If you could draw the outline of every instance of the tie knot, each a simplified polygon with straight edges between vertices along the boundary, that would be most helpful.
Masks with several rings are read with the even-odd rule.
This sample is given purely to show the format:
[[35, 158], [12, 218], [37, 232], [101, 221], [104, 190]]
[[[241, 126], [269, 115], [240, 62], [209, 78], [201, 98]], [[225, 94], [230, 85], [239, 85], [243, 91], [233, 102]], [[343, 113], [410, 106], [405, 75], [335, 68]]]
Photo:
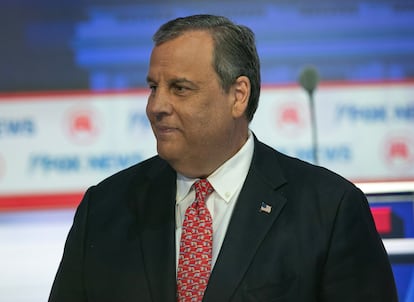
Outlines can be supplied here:
[[214, 189], [213, 188], [210, 183], [207, 179], [200, 179], [194, 183], [194, 185], [196, 193], [196, 201], [201, 202], [199, 201], [204, 202], [208, 195], [212, 193]]

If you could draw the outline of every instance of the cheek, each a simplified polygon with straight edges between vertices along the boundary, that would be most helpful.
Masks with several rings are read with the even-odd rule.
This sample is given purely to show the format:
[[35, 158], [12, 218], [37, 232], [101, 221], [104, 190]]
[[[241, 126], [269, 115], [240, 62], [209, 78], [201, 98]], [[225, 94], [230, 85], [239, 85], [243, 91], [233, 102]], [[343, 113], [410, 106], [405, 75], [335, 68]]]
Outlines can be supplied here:
[[202, 145], [217, 144], [218, 141], [222, 141], [222, 136], [226, 133], [229, 126], [228, 121], [225, 115], [221, 112], [209, 112], [211, 113], [199, 117], [194, 123], [194, 124], [198, 125], [194, 129], [194, 135], [200, 137], [200, 142]]
[[202, 98], [188, 102], [189, 106], [176, 108], [177, 115], [183, 125], [187, 131], [192, 133], [194, 132], [206, 135], [213, 135], [218, 132], [226, 130], [222, 128], [227, 126], [229, 121], [232, 117], [231, 109], [226, 98], [219, 94], [208, 94]]
[[193, 113], [189, 118], [190, 123], [189, 127], [196, 129], [201, 132], [208, 132], [217, 127], [217, 117], [216, 113], [211, 111], [211, 108], [205, 108], [204, 110], [197, 112]]

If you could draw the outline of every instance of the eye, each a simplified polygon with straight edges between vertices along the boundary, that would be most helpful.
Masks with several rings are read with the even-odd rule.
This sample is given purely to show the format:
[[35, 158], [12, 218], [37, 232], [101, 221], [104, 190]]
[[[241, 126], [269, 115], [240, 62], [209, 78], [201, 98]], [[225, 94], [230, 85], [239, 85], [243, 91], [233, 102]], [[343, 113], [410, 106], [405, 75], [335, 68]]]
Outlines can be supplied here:
[[157, 88], [157, 86], [153, 84], [149, 84], [148, 86], [151, 92], [152, 95], [156, 90]]
[[187, 93], [189, 90], [190, 92], [190, 88], [187, 87], [182, 85], [174, 85], [172, 88], [175, 93], [179, 95], [183, 95]]

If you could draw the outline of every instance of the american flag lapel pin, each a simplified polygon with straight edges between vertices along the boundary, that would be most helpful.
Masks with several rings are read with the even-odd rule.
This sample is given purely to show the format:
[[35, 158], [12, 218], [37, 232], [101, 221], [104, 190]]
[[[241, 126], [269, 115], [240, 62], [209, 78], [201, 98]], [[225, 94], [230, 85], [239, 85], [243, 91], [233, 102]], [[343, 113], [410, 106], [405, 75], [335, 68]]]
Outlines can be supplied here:
[[264, 212], [268, 214], [271, 212], [272, 208], [273, 207], [269, 205], [264, 202], [261, 203], [260, 212]]

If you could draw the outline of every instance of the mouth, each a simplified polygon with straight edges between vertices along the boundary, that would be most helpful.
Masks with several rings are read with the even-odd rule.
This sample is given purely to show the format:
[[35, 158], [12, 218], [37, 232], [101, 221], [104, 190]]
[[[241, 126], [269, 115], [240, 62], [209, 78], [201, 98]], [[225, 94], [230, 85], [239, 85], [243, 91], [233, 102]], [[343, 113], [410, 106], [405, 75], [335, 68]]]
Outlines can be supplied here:
[[156, 136], [157, 137], [161, 137], [169, 135], [174, 133], [179, 129], [177, 128], [165, 125], [155, 125], [154, 128]]

